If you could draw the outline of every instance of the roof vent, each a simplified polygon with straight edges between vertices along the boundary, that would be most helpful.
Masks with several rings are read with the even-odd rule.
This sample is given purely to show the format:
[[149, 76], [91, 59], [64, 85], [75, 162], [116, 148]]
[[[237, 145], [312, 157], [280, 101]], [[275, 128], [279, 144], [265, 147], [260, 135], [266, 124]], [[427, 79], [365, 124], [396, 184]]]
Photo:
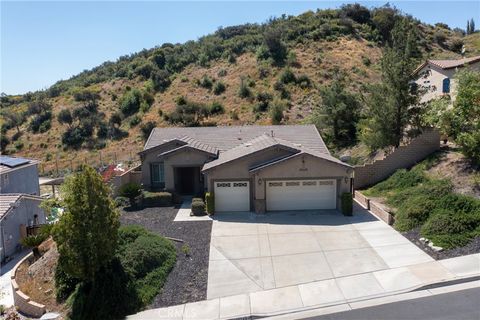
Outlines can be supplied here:
[[296, 147], [302, 147], [302, 145], [303, 144], [297, 143], [292, 144]]
[[253, 145], [250, 143], [247, 143], [243, 144], [247, 147], [249, 147]]
[[271, 130], [271, 137], [274, 137], [274, 132], [275, 131]]

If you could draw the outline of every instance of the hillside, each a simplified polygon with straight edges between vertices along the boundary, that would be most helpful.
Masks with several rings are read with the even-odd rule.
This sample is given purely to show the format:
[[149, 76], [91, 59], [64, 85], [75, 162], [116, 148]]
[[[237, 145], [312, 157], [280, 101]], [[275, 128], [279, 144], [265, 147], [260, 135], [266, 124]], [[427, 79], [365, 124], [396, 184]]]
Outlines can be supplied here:
[[[36, 158], [43, 161], [42, 172], [51, 173], [57, 165], [60, 170], [69, 170], [84, 162], [99, 166], [100, 162], [127, 161], [134, 160], [152, 126], [196, 125], [266, 124], [272, 122], [270, 111], [277, 106], [283, 110], [282, 123], [297, 123], [308, 122], [313, 109], [319, 102], [318, 88], [330, 82], [338, 71], [346, 75], [349, 91], [362, 94], [363, 85], [380, 81], [379, 64], [383, 45], [388, 35], [388, 17], [394, 19], [401, 14], [388, 6], [370, 11], [351, 7], [345, 9], [307, 12], [299, 16], [274, 19], [262, 25], [250, 24], [219, 29], [216, 33], [182, 44], [167, 44], [129, 56], [120, 57], [117, 62], [109, 62], [64, 81], [60, 81], [44, 92], [29, 93], [21, 96], [2, 96], [2, 136], [2, 149], [8, 153]], [[431, 26], [412, 20], [418, 30], [421, 52], [418, 61], [428, 57], [458, 57], [459, 43], [465, 43], [468, 52], [480, 52], [478, 34], [464, 36], [441, 25]], [[194, 114], [180, 115], [174, 112], [180, 103], [201, 110]], [[70, 110], [74, 118], [60, 123], [57, 118], [62, 110]], [[271, 49], [272, 43], [284, 51], [283, 60], [279, 62]], [[62, 138], [70, 130], [69, 139]], [[12, 113], [18, 117], [12, 120]]]

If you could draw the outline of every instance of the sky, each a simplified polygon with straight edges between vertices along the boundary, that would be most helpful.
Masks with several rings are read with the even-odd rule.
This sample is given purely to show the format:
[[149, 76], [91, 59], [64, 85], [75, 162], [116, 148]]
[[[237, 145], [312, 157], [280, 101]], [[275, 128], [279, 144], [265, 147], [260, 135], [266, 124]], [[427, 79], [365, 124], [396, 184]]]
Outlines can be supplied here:
[[[382, 6], [386, 1], [261, 1], [195, 1], [191, 2], [179, 1], [162, 2], [158, 1], [141, 2], [115, 1], [58, 1], [54, 2], [34, 1], [29, 2], [0, 0], [0, 91], [9, 94], [18, 94], [47, 88], [59, 80], [68, 78], [82, 71], [96, 66], [108, 60], [114, 61], [120, 56], [156, 46], [166, 42], [177, 43], [193, 40], [217, 30], [219, 26], [228, 26], [246, 23], [261, 23], [274, 16], [286, 15], [296, 15], [309, 10], [340, 7], [343, 3], [357, 2], [368, 7]], [[480, 27], [480, 1], [389, 1], [392, 5], [426, 23], [445, 22], [451, 27], [465, 28], [467, 19], [474, 18]]]

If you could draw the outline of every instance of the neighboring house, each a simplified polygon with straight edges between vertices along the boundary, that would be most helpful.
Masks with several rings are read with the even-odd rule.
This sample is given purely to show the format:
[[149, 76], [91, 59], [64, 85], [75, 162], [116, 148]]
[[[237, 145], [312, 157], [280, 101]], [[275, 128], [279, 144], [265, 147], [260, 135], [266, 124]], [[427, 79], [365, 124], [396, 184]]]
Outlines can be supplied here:
[[42, 200], [41, 197], [23, 194], [0, 194], [0, 251], [1, 261], [10, 256], [21, 249], [20, 240], [26, 236], [28, 231], [27, 230], [36, 226], [45, 223], [45, 215], [43, 211], [39, 206]]
[[421, 102], [427, 102], [433, 99], [439, 98], [448, 94], [454, 101], [456, 95], [455, 80], [454, 78], [456, 73], [460, 68], [467, 67], [472, 70], [480, 71], [480, 56], [455, 60], [427, 60], [416, 69], [414, 73], [418, 78], [415, 82], [418, 88], [426, 91], [421, 98]]
[[155, 128], [151, 133], [140, 155], [142, 162], [142, 184], [149, 189], [163, 189], [189, 195], [203, 194], [206, 190], [214, 193], [216, 212], [254, 211], [260, 213], [267, 211], [291, 210], [328, 209], [340, 208], [339, 196], [344, 192], [350, 192], [352, 186], [353, 170], [350, 166], [331, 156], [316, 127], [312, 125], [287, 125], [283, 126], [238, 126], [216, 127]]
[[39, 196], [40, 192], [38, 170], [38, 165], [39, 161], [35, 160], [16, 157], [0, 156], [0, 193], [22, 193]]
[[35, 160], [16, 157], [0, 156], [0, 251], [1, 261], [10, 256], [21, 248], [20, 240], [27, 235], [27, 231], [36, 226], [45, 223], [45, 215], [43, 211], [39, 206], [42, 200], [39, 196], [40, 192], [38, 170], [38, 165], [39, 161]]

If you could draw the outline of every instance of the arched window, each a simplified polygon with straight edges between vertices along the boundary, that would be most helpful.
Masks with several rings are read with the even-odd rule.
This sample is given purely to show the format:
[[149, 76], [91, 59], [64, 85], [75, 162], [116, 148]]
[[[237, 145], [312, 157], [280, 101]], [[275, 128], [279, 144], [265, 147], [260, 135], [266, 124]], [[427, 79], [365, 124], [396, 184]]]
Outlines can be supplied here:
[[449, 78], [445, 78], [444, 80], [443, 78], [443, 83], [442, 92], [445, 93], [449, 93], [450, 91], [450, 80]]

